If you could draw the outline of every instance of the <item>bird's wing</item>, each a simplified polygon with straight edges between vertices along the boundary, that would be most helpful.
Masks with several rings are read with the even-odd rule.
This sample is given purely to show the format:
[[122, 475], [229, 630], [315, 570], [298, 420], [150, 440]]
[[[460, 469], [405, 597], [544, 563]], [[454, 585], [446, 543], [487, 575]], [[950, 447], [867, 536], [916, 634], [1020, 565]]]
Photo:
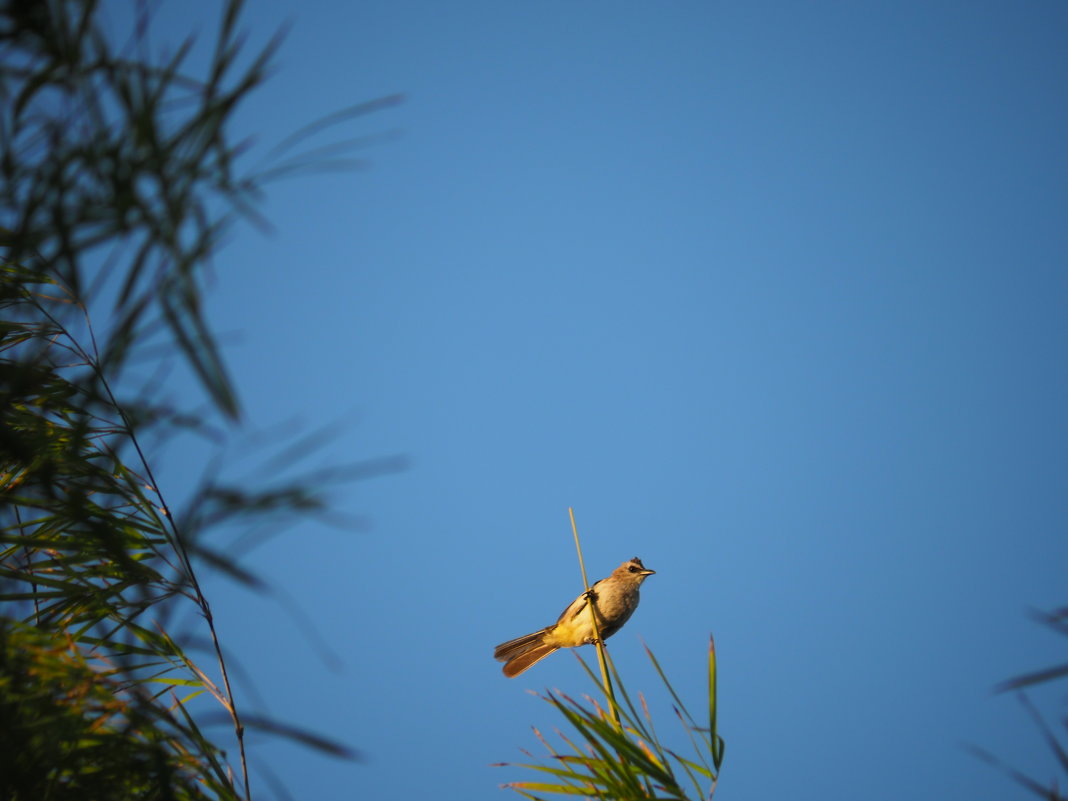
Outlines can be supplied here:
[[[562, 612], [557, 621], [558, 624], [566, 620], [572, 620], [584, 611], [589, 602], [586, 593], [582, 593]], [[600, 582], [599, 580], [591, 588], [595, 598], [597, 587]]]

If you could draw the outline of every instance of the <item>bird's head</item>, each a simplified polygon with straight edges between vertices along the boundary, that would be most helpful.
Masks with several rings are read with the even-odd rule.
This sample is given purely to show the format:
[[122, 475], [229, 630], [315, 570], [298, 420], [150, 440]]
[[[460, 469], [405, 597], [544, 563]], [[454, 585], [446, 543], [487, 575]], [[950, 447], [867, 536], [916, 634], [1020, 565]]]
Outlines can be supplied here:
[[638, 557], [634, 558], [620, 565], [614, 572], [617, 575], [641, 583], [646, 577], [655, 573], [655, 571], [646, 568]]

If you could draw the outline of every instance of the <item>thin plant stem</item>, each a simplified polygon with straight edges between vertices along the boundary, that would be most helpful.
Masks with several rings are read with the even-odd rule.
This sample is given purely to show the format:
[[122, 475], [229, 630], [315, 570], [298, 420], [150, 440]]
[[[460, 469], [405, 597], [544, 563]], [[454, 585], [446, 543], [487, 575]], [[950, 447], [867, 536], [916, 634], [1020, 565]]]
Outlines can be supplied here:
[[591, 606], [591, 618], [593, 623], [595, 642], [604, 691], [610, 707], [612, 715], [617, 727], [621, 728], [621, 724], [618, 707], [607, 666], [604, 642], [599, 629], [597, 604], [595, 594], [591, 592], [587, 577], [576, 523], [573, 508], [569, 506], [569, 514], [586, 594]]
[[[34, 565], [31, 555], [29, 546], [26, 542], [26, 535], [19, 506], [16, 504], [14, 507], [14, 512], [19, 532], [19, 536], [24, 540], [23, 553], [26, 561], [27, 571], [32, 577], [34, 574]], [[40, 599], [38, 595], [38, 586], [36, 581], [31, 579], [31, 588], [33, 595], [35, 625], [40, 626]]]
[[201, 588], [181, 533], [160, 488], [134, 429], [132, 422], [114, 394], [102, 367], [94, 329], [86, 307], [82, 302], [74, 300], [84, 317], [92, 350], [91, 354], [74, 338], [68, 330], [39, 303], [33, 301], [35, 306], [71, 341], [86, 363], [94, 372], [106, 394], [108, 401], [120, 416], [123, 428], [136, 452], [152, 490], [158, 499], [163, 516], [171, 530], [174, 548], [193, 592], [193, 599], [206, 622], [224, 686], [226, 697], [225, 707], [232, 719], [239, 751], [245, 799], [251, 801], [247, 757], [244, 739], [244, 727], [238, 711], [231, 685], [229, 673], [209, 603]]
[[[215, 626], [214, 619], [208, 600], [202, 591], [182, 536], [137, 437], [133, 426], [124, 409], [117, 400], [99, 362], [99, 354], [94, 332], [85, 307], [81, 306], [86, 320], [94, 357], [89, 364], [100, 380], [109, 400], [120, 416], [127, 433], [149, 480], [150, 484], [160, 503], [163, 515], [172, 529], [175, 549], [184, 568], [202, 615], [206, 622], [226, 693], [226, 708], [233, 720], [236, 739], [238, 744], [245, 798], [251, 801], [247, 758], [244, 739], [244, 729], [232, 690], [229, 673]], [[201, 679], [207, 679], [201, 671]]]

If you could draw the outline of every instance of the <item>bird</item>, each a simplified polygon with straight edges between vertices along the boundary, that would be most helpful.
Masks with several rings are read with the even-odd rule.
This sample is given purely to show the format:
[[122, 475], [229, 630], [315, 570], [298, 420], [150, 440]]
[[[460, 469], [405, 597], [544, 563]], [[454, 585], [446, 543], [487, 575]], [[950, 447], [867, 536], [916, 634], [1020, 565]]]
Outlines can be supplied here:
[[[656, 572], [645, 567], [639, 558], [635, 557], [616, 568], [610, 576], [598, 581], [587, 591], [578, 596], [563, 612], [554, 624], [540, 630], [500, 644], [495, 649], [494, 656], [497, 661], [505, 662], [502, 670], [505, 676], [513, 678], [561, 648], [571, 648], [595, 642], [598, 634], [603, 641], [619, 630], [631, 616], [637, 607], [640, 599], [639, 589], [644, 580]], [[590, 604], [591, 597], [595, 603], [597, 612], [597, 631], [595, 632]]]

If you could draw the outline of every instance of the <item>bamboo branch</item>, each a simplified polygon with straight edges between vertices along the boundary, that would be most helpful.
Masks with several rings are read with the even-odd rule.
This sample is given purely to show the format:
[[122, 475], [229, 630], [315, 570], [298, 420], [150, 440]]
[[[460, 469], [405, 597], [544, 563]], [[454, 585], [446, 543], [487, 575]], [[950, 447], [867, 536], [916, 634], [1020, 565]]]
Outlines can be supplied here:
[[604, 641], [600, 634], [596, 596], [590, 589], [584, 564], [573, 508], [569, 506], [569, 514], [575, 542], [586, 595], [590, 603], [598, 659], [605, 695], [609, 703], [613, 718], [617, 727], [621, 727], [618, 707], [607, 666]]

